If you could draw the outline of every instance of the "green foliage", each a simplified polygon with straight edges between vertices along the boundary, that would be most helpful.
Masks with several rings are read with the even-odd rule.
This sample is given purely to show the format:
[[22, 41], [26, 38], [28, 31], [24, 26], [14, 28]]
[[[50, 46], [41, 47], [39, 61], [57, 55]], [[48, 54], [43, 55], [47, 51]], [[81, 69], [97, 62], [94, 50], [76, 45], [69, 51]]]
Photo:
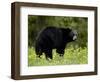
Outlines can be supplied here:
[[35, 51], [34, 48], [28, 48], [28, 66], [39, 66], [54, 65], [70, 65], [75, 64], [73, 65], [78, 64], [87, 64], [88, 63], [87, 48], [86, 47], [82, 48], [81, 47], [79, 48], [75, 48], [77, 49], [73, 48], [73, 46], [68, 47], [70, 48], [65, 49], [65, 52], [64, 57], [60, 57], [59, 54], [58, 55], [54, 49], [53, 52], [53, 60], [48, 61], [45, 59], [45, 55], [44, 53], [41, 57], [41, 59], [36, 57]]
[[83, 17], [71, 17], [57, 16], [37, 16], [29, 15], [28, 18], [28, 46], [30, 47], [34, 46], [34, 43], [37, 35], [41, 30], [42, 29], [48, 26], [54, 26], [58, 27], [62, 28], [60, 27], [69, 28], [67, 27], [74, 29], [78, 32], [78, 38], [76, 42], [73, 44], [78, 46], [81, 47], [86, 47], [87, 45], [87, 26], [88, 22], [87, 18]]

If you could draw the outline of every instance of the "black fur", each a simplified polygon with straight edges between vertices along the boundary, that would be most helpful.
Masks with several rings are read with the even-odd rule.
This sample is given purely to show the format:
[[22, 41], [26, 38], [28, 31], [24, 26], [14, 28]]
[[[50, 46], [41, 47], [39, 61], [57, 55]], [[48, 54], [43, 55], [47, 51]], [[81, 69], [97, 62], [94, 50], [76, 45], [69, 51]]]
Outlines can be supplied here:
[[35, 51], [37, 56], [40, 57], [44, 52], [47, 60], [48, 58], [52, 59], [52, 49], [56, 49], [56, 52], [60, 54], [60, 56], [63, 56], [64, 54], [65, 47], [67, 44], [68, 43], [74, 41], [73, 38], [73, 36], [76, 34], [71, 30], [73, 29], [67, 28], [60, 28], [52, 27], [48, 27], [44, 29], [38, 34], [35, 45]]

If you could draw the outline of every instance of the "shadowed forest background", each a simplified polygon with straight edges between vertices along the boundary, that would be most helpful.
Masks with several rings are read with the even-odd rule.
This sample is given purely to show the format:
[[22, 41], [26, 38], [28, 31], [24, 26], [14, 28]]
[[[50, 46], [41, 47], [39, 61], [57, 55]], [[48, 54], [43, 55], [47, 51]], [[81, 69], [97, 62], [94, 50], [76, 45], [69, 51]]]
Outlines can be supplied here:
[[[87, 28], [88, 30], [88, 19], [84, 17], [71, 17], [55, 16], [41, 16], [29, 15], [28, 18], [28, 66], [36, 66], [53, 65], [61, 65], [78, 64], [84, 64], [88, 63], [87, 44], [88, 32]], [[66, 47], [65, 51], [64, 58], [60, 58], [55, 51], [54, 49], [53, 51], [53, 59], [52, 61], [48, 61], [45, 59], [45, 55], [43, 54], [41, 59], [36, 58], [36, 54], [35, 53], [34, 48], [36, 37], [41, 30], [46, 27], [48, 26], [55, 26], [59, 28], [59, 27], [62, 28], [68, 28], [75, 29], [78, 33], [78, 37], [76, 41], [74, 42], [69, 43]]]

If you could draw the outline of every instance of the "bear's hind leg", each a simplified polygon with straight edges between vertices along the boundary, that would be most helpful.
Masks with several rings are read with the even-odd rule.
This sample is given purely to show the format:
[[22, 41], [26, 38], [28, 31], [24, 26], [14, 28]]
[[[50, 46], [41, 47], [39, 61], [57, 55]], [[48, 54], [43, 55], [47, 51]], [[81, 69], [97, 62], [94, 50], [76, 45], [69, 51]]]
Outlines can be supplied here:
[[64, 55], [64, 49], [57, 49], [56, 51], [59, 55], [61, 57], [65, 56]]
[[42, 52], [37, 52], [36, 55], [37, 58], [41, 58]]

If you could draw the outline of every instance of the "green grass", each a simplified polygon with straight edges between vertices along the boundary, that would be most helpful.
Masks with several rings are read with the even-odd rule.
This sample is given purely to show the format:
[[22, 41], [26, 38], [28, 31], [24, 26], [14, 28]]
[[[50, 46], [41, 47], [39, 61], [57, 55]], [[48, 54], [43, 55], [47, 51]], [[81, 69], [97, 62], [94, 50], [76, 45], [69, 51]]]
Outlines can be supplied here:
[[30, 48], [29, 46], [28, 51], [28, 66], [43, 66], [58, 65], [70, 65], [74, 64], [72, 65], [79, 64], [87, 64], [88, 63], [87, 48], [86, 47], [84, 48], [80, 48], [82, 47], [75, 49], [72, 47], [67, 48], [65, 51], [64, 57], [59, 57], [59, 54], [56, 53], [54, 49], [53, 52], [53, 60], [48, 61], [45, 59], [45, 55], [44, 53], [41, 57], [41, 59], [36, 57], [35, 51], [34, 48]]

